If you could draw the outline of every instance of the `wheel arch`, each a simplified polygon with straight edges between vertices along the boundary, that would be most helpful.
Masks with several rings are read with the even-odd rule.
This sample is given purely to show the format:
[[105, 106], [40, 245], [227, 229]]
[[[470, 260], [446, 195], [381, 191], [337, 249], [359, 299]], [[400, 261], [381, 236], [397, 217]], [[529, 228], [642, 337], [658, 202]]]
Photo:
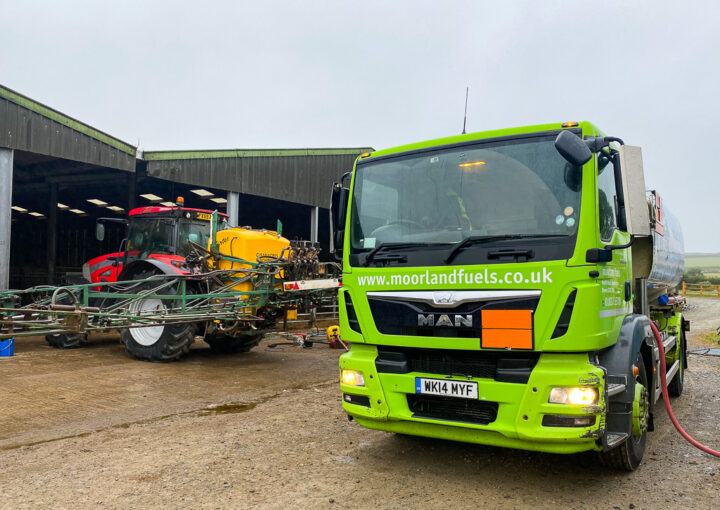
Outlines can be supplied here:
[[118, 281], [128, 280], [132, 280], [133, 277], [147, 272], [152, 272], [158, 274], [167, 274], [174, 275], [179, 274], [170, 266], [160, 261], [151, 259], [144, 259], [140, 260], [136, 260], [124, 266], [122, 271], [118, 277]]
[[631, 408], [635, 395], [635, 378], [633, 374], [633, 365], [640, 355], [646, 367], [650, 396], [650, 421], [648, 430], [653, 430], [654, 393], [653, 354], [654, 340], [648, 319], [645, 315], [629, 314], [623, 321], [617, 341], [614, 345], [598, 353], [598, 359], [606, 371], [606, 378], [624, 378], [626, 387], [624, 392], [612, 397], [611, 405], [608, 405], [607, 422], [607, 432], [632, 432], [632, 415]]

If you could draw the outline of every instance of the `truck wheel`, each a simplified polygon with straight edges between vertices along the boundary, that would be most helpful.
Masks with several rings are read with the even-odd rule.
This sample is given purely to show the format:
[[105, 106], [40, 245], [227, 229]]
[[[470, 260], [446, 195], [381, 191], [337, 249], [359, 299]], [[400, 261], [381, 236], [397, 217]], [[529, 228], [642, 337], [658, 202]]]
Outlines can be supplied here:
[[53, 335], [47, 335], [45, 338], [48, 344], [54, 348], [65, 349], [77, 348], [86, 342], [87, 336], [83, 334], [57, 334]]
[[644, 454], [646, 443], [650, 401], [649, 397], [647, 371], [641, 354], [634, 364], [638, 367], [638, 374], [635, 379], [636, 396], [633, 405], [633, 429], [631, 435], [622, 444], [607, 452], [599, 453], [600, 462], [605, 466], [620, 470], [631, 471], [635, 470], [641, 462]]
[[[194, 341], [195, 331], [195, 324], [185, 324], [165, 325], [160, 324], [151, 326], [123, 329], [121, 333], [121, 340], [128, 354], [137, 359], [155, 362], [165, 362], [177, 360], [184, 354], [188, 352], [191, 345]], [[130, 304], [128, 308], [129, 312], [137, 316], [147, 315], [173, 307], [173, 300], [154, 298], [136, 300]], [[175, 291], [170, 287], [160, 291], [159, 294], [171, 294]], [[152, 274], [143, 273], [132, 278], [137, 279], [146, 278]], [[151, 284], [141, 286], [138, 292], [152, 288]]]
[[263, 337], [262, 333], [251, 335], [242, 335], [237, 337], [233, 337], [221, 334], [208, 335], [204, 340], [208, 343], [212, 351], [219, 353], [234, 353], [247, 352], [258, 345]]
[[678, 354], [679, 366], [678, 372], [668, 386], [668, 392], [670, 397], [677, 397], [681, 396], [684, 388], [685, 358], [686, 354], [685, 355], [686, 344], [684, 331], [681, 331], [679, 342], [677, 349]]

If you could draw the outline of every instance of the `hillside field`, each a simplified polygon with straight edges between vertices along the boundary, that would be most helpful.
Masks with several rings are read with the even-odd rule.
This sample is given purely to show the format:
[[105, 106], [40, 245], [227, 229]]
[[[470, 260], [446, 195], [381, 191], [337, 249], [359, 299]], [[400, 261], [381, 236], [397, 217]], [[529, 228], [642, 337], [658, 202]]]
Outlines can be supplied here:
[[685, 254], [685, 269], [694, 268], [701, 268], [705, 274], [710, 273], [720, 273], [720, 254]]

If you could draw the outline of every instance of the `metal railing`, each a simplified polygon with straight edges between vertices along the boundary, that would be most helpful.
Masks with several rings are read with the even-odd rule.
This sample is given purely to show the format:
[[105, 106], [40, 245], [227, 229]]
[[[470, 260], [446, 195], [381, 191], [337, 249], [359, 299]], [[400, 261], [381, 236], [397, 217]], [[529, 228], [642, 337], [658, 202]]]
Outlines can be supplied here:
[[289, 326], [306, 326], [311, 327], [320, 322], [329, 322], [327, 321], [337, 322], [339, 318], [337, 295], [328, 298], [324, 298], [318, 306], [307, 312], [298, 313], [296, 319], [290, 319], [283, 321], [283, 327], [285, 330]]

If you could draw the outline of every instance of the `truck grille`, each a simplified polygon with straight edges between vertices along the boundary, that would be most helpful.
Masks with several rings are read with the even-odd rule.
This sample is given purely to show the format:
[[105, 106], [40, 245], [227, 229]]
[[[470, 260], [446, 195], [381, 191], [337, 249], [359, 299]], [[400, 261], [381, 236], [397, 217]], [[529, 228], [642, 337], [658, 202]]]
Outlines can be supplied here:
[[405, 351], [408, 358], [410, 371], [444, 375], [458, 375], [493, 379], [495, 375], [497, 364], [497, 357], [478, 352], [458, 351], [447, 351], [417, 350], [415, 351]]
[[450, 421], [465, 422], [486, 425], [496, 420], [498, 409], [498, 403], [485, 401], [416, 394], [407, 394], [408, 406], [414, 417]]
[[376, 368], [379, 373], [390, 373], [401, 374], [413, 372], [417, 372], [444, 376], [451, 375], [493, 379], [499, 382], [527, 383], [533, 369], [539, 358], [539, 353], [514, 353], [458, 350], [410, 348], [385, 346], [378, 349], [378, 356], [375, 362]]
[[[392, 335], [431, 337], [474, 338], [480, 339], [482, 330], [481, 319], [482, 310], [510, 309], [535, 310], [540, 298], [523, 298], [501, 299], [488, 301], [463, 303], [451, 309], [434, 307], [426, 303], [383, 299], [376, 297], [369, 297], [368, 301], [375, 325], [381, 334]], [[449, 321], [456, 321], [458, 316], [469, 323], [462, 322], [453, 326], [447, 326], [427, 324], [420, 325], [418, 318], [421, 315], [425, 317], [432, 316], [434, 321], [445, 315]]]

